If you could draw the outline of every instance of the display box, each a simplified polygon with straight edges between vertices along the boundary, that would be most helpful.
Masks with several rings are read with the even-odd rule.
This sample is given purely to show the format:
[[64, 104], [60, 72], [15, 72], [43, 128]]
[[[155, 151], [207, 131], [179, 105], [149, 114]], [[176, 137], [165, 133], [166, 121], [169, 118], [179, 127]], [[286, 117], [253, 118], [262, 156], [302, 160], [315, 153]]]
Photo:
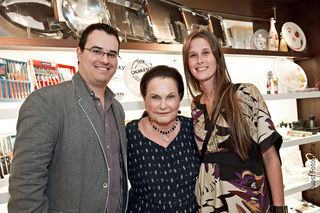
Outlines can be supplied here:
[[33, 89], [35, 90], [48, 86], [58, 84], [62, 82], [67, 80], [71, 80], [72, 76], [75, 74], [76, 70], [74, 66], [60, 64], [38, 60], [33, 59], [28, 61], [28, 63], [30, 70], [30, 77], [33, 85]]
[[28, 76], [28, 70], [27, 63], [22, 61], [12, 60], [10, 59], [0, 58], [0, 99], [22, 99], [27, 97], [30, 93], [30, 86], [31, 88], [30, 82]]

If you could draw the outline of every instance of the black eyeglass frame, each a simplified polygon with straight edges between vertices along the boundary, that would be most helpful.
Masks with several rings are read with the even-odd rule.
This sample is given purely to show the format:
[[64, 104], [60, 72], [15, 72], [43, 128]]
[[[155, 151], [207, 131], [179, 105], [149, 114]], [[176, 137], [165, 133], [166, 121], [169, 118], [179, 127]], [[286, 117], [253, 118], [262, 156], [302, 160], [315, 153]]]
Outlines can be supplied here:
[[84, 48], [84, 50], [87, 50], [92, 53], [96, 55], [97, 56], [101, 57], [101, 58], [105, 55], [107, 55], [107, 58], [111, 59], [115, 59], [119, 57], [120, 57], [117, 52], [112, 51], [108, 52], [104, 52], [104, 51], [96, 47], [93, 47], [89, 48]]

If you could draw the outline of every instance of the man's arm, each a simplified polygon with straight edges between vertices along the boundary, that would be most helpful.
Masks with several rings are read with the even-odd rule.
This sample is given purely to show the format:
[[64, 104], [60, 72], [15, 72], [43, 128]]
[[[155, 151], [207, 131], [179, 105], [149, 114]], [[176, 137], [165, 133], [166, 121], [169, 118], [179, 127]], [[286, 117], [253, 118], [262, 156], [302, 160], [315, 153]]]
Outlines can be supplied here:
[[10, 196], [8, 206], [8, 211], [16, 213], [23, 212], [48, 212], [48, 200], [44, 192], [45, 191], [48, 178], [48, 168], [58, 133], [57, 122], [55, 115], [53, 103], [49, 98], [47, 93], [37, 91], [30, 95], [20, 109], [18, 118], [16, 139], [14, 147], [13, 156], [9, 181], [9, 192]]

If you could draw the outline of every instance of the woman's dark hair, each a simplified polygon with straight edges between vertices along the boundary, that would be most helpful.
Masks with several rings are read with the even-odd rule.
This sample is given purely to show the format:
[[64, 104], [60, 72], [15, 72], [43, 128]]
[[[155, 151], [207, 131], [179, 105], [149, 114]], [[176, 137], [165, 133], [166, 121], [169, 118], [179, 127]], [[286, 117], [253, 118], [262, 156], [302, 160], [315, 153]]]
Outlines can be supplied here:
[[[226, 121], [230, 128], [230, 134], [235, 152], [237, 153], [242, 160], [247, 160], [251, 147], [251, 142], [249, 128], [243, 115], [235, 89], [235, 87], [228, 72], [223, 53], [218, 40], [213, 34], [205, 30], [195, 30], [185, 38], [183, 45], [183, 61], [187, 87], [192, 97], [197, 100], [203, 93], [200, 82], [192, 75], [188, 65], [190, 44], [193, 39], [202, 38], [206, 40], [210, 45], [213, 53], [216, 59], [216, 67], [217, 65], [214, 81], [216, 95], [214, 105], [216, 109], [212, 119], [214, 123], [223, 111], [226, 112]], [[213, 112], [207, 112], [211, 114]], [[215, 126], [215, 123], [211, 124]]]
[[140, 82], [140, 91], [142, 96], [145, 97], [146, 97], [148, 83], [154, 78], [158, 77], [163, 78], [169, 78], [173, 79], [176, 83], [178, 90], [179, 96], [181, 101], [184, 95], [184, 85], [182, 77], [178, 70], [172, 67], [167, 66], [163, 65], [158, 65], [160, 66], [156, 66], [147, 71], [143, 76]]
[[118, 42], [118, 46], [120, 49], [120, 41], [118, 35], [118, 31], [114, 29], [114, 28], [107, 24], [101, 23], [95, 23], [97, 24], [92, 24], [90, 25], [82, 32], [78, 47], [79, 46], [81, 50], [82, 51], [83, 51], [89, 35], [91, 33], [95, 30], [98, 30], [103, 31], [108, 34], [110, 35], [114, 35], [116, 38]]

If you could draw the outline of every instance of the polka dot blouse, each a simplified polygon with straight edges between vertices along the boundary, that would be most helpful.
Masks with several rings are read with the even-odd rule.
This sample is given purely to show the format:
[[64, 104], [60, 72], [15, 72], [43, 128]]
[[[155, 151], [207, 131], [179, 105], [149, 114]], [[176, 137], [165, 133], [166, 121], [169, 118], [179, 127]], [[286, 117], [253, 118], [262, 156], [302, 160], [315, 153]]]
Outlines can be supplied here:
[[150, 140], [142, 135], [138, 128], [138, 124], [139, 120], [134, 120], [127, 124], [126, 130], [128, 145], [128, 168], [129, 178], [131, 185], [129, 196], [128, 212], [142, 212], [147, 213], [168, 212], [197, 212], [197, 206], [196, 199], [194, 194], [196, 178], [198, 174], [200, 162], [198, 153], [194, 138], [193, 124], [191, 119], [185, 117], [179, 116], [181, 123], [180, 131], [174, 140], [165, 148]]

